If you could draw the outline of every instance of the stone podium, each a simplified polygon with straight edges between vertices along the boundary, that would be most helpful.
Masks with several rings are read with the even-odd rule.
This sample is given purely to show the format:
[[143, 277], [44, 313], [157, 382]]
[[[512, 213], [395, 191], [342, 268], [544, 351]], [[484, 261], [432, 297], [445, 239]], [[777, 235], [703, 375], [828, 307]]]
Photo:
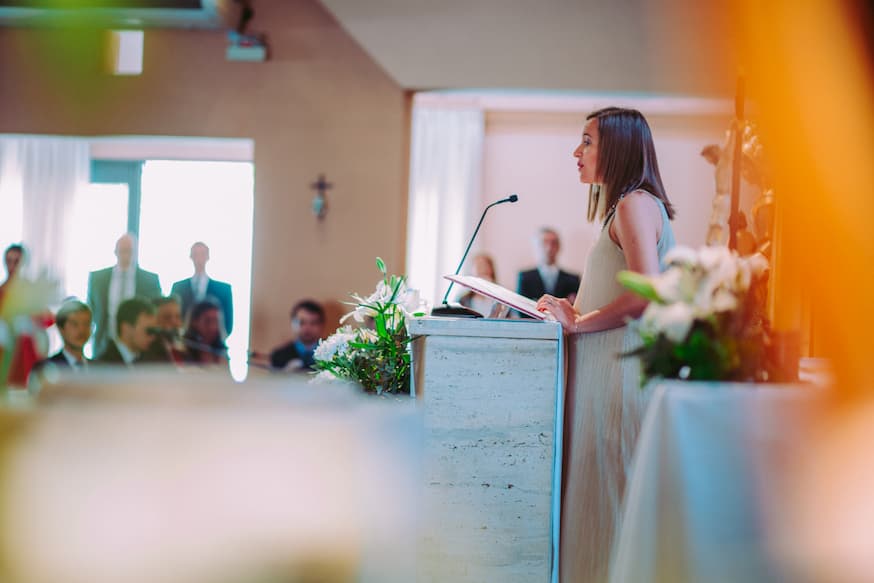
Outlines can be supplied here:
[[423, 532], [418, 544], [418, 581], [457, 581], [546, 582], [557, 579], [552, 567], [557, 564], [564, 364], [563, 335], [558, 323], [526, 320], [479, 320], [445, 318], [422, 318], [410, 322], [413, 345], [414, 389], [424, 411], [424, 457]]

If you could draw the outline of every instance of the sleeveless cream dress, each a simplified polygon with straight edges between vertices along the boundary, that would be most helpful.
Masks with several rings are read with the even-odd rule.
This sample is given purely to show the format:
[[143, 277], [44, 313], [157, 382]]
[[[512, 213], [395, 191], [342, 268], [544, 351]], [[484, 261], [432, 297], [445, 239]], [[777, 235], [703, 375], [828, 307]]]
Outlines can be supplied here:
[[[636, 358], [617, 359], [617, 355], [635, 348], [638, 344], [636, 333], [624, 326], [613, 330], [573, 335], [568, 338], [566, 401], [565, 406], [564, 457], [560, 552], [560, 579], [562, 583], [602, 582], [607, 580], [611, 548], [620, 519], [626, 472], [633, 452], [649, 395], [640, 388], [640, 367]], [[588, 258], [575, 306], [578, 313], [586, 313], [610, 303], [625, 290], [616, 280], [617, 273], [627, 268], [623, 252], [609, 237], [609, 228], [616, 214], [610, 214]], [[658, 200], [662, 218], [662, 231], [657, 246], [660, 265], [664, 270], [664, 256], [676, 243], [664, 204]]]

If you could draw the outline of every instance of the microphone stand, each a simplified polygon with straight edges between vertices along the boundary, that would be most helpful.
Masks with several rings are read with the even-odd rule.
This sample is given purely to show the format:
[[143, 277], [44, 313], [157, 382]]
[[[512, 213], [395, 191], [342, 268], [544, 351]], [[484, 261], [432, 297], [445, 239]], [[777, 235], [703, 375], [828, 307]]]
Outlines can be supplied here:
[[[449, 304], [448, 300], [450, 292], [455, 282], [450, 280], [450, 284], [446, 291], [441, 305], [432, 309], [431, 316], [444, 317], [477, 318], [481, 318], [484, 316], [476, 311], [458, 304]], [[488, 205], [484, 210], [471, 238], [454, 274], [455, 275], [459, 274], [486, 215], [489, 209], [496, 205], [509, 202], [514, 203], [518, 201], [518, 197], [515, 193], [508, 197], [494, 202]]]
[[229, 356], [226, 348], [222, 349], [213, 348], [211, 345], [205, 344], [182, 336], [178, 338], [186, 347], [205, 352], [224, 359], [225, 360], [229, 360]]
[[[224, 359], [229, 360], [227, 348], [221, 349], [214, 348], [210, 345], [188, 338], [174, 331], [170, 331], [154, 327], [149, 330], [153, 335], [162, 339], [167, 343], [171, 343], [177, 341], [186, 347], [205, 352]], [[168, 345], [168, 349], [173, 347]]]

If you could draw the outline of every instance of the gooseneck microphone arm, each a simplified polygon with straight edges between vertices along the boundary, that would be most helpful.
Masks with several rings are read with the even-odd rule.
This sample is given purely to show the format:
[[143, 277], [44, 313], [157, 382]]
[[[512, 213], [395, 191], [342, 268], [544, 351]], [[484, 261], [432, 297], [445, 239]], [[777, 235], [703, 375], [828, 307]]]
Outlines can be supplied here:
[[147, 332], [153, 335], [168, 341], [178, 341], [188, 348], [191, 348], [212, 354], [230, 360], [226, 348], [222, 349], [216, 348], [212, 346], [186, 337], [182, 335], [177, 331], [164, 329], [159, 327], [148, 327]]
[[[518, 201], [518, 196], [512, 193], [509, 197], [496, 201], [488, 205], [484, 210], [475, 229], [471, 238], [454, 274], [454, 275], [458, 275], [462, 268], [474, 241], [489, 209], [497, 205], [509, 202], [510, 203], [514, 203]], [[442, 301], [442, 305], [447, 305], [450, 292], [455, 282], [451, 281]]]

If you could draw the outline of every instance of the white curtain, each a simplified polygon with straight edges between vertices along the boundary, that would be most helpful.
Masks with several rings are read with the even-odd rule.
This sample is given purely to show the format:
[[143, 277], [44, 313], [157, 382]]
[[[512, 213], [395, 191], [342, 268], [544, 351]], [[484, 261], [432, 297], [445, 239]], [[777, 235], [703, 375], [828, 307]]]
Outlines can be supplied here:
[[473, 227], [472, 211], [479, 199], [484, 131], [484, 112], [478, 109], [445, 109], [416, 106], [413, 112], [407, 259], [407, 273], [410, 286], [419, 289], [423, 297], [434, 304], [441, 301], [449, 282], [442, 276], [455, 271]]
[[85, 139], [64, 137], [20, 136], [0, 136], [0, 205], [4, 209], [2, 223], [4, 231], [0, 236], [6, 244], [20, 238], [27, 250], [28, 257], [23, 272], [30, 276], [44, 274], [64, 284], [65, 277], [67, 224], [76, 193], [88, 184], [90, 169], [89, 144]]

